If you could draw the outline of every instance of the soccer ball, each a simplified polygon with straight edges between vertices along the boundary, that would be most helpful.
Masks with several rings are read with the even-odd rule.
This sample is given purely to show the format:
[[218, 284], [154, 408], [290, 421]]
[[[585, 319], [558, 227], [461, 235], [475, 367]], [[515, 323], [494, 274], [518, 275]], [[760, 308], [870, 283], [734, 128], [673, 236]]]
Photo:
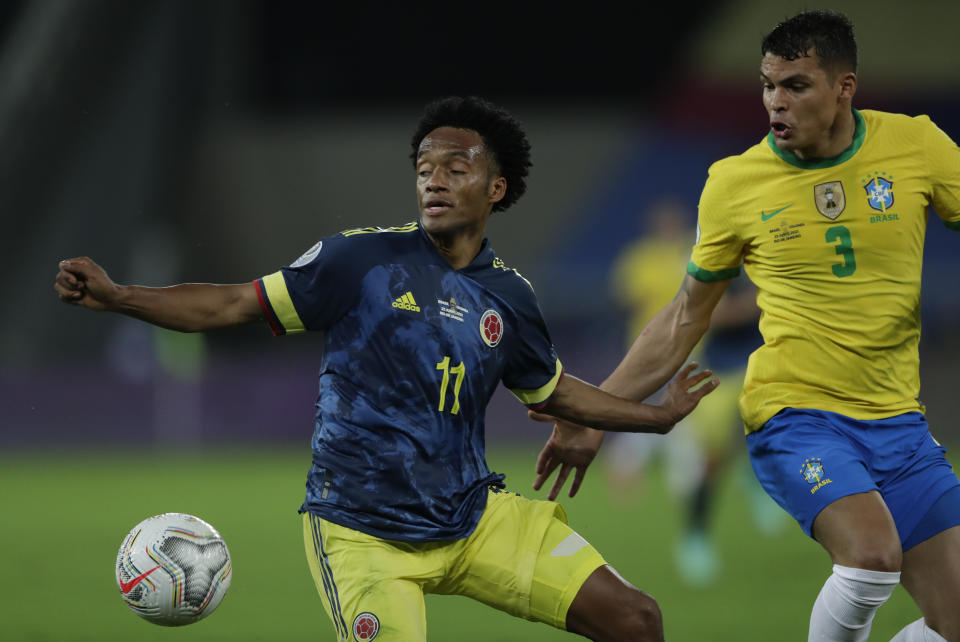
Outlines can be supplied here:
[[179, 626], [199, 621], [214, 611], [222, 600], [230, 585], [232, 566], [229, 551], [222, 537], [210, 524], [192, 515], [180, 513], [165, 513], [145, 519], [135, 526], [124, 539], [117, 554], [116, 577], [123, 601], [139, 616], [155, 624], [166, 626]]

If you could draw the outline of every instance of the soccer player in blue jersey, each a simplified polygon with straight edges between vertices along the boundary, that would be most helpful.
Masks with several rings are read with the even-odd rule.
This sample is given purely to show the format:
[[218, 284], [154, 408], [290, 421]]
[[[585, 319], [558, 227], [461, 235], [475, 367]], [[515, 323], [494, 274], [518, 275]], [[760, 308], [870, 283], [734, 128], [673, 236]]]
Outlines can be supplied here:
[[[751, 355], [739, 403], [751, 462], [763, 487], [831, 556], [833, 569], [812, 607], [809, 640], [860, 641], [868, 637], [875, 612], [901, 582], [924, 615], [895, 636], [896, 642], [960, 640], [960, 481], [928, 428], [919, 394], [920, 285], [924, 236], [931, 207], [949, 229], [960, 230], [960, 147], [928, 118], [852, 108], [857, 82], [857, 47], [850, 21], [838, 12], [804, 11], [776, 26], [762, 41], [760, 75], [763, 102], [771, 127], [765, 138], [742, 154], [713, 163], [700, 199], [697, 238], [679, 294], [650, 321], [602, 388], [624, 398], [645, 399], [674, 373], [710, 325], [711, 314], [732, 277], [743, 267], [757, 287], [764, 344]], [[550, 497], [555, 496], [573, 468], [578, 481], [597, 450], [602, 434], [560, 422], [538, 461], [537, 488], [560, 466]]]
[[483, 99], [450, 97], [428, 105], [412, 139], [420, 220], [398, 227], [349, 230], [320, 240], [293, 264], [252, 282], [237, 285], [183, 284], [167, 288], [116, 285], [86, 256], [61, 262], [55, 285], [62, 301], [83, 307], [123, 313], [167, 328], [190, 332], [267, 320], [275, 334], [325, 330], [311, 465], [302, 512], [305, 544], [312, 575], [339, 639], [408, 642], [426, 639], [423, 593], [462, 594], [512, 614], [599, 640], [664, 640], [657, 601], [620, 578], [593, 547], [569, 527], [561, 505], [504, 492], [503, 476], [489, 471], [484, 454], [484, 414], [499, 381], [529, 408], [612, 430], [666, 432], [718, 384], [708, 371], [695, 372], [691, 363], [670, 383], [658, 407], [621, 399], [563, 373], [530, 284], [495, 255], [484, 235], [490, 213], [507, 209], [524, 193], [531, 149], [518, 120]]

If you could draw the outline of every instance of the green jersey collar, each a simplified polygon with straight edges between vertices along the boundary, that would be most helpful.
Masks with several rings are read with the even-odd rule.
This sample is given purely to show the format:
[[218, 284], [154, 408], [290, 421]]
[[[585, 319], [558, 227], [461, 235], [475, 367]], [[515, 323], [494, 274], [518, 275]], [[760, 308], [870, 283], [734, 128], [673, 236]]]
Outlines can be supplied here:
[[767, 142], [774, 153], [787, 163], [803, 169], [819, 169], [831, 167], [841, 164], [850, 158], [859, 150], [863, 143], [866, 131], [865, 124], [862, 116], [858, 110], [852, 109], [855, 122], [855, 131], [851, 145], [840, 154], [832, 158], [809, 160], [801, 159], [791, 152], [780, 149], [776, 144], [773, 132], [768, 133]]

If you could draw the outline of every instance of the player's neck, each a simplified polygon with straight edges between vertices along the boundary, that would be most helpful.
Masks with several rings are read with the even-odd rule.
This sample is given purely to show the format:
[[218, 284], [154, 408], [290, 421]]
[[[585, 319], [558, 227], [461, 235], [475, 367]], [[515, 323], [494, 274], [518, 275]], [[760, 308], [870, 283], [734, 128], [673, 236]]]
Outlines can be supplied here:
[[799, 158], [806, 161], [813, 161], [833, 158], [841, 154], [851, 146], [856, 132], [856, 120], [851, 109], [841, 110], [837, 118], [817, 144], [807, 149], [797, 150], [793, 153]]
[[483, 230], [476, 231], [472, 230], [460, 230], [455, 233], [446, 235], [427, 232], [428, 237], [443, 257], [455, 270], [459, 270], [470, 264], [480, 251], [483, 241]]

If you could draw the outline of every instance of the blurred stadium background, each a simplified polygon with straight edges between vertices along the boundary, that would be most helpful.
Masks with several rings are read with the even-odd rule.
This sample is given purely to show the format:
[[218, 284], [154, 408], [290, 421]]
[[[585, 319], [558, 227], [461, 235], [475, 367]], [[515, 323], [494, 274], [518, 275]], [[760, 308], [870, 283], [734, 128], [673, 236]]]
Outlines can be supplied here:
[[[7, 508], [0, 550], [11, 574], [0, 589], [0, 638], [16, 640], [147, 639], [333, 639], [308, 575], [293, 513], [299, 503], [310, 433], [319, 340], [311, 335], [273, 339], [264, 325], [201, 336], [167, 333], [128, 319], [73, 310], [59, 303], [51, 287], [59, 258], [91, 255], [119, 282], [163, 285], [186, 281], [248, 281], [290, 263], [318, 238], [349, 227], [399, 224], [416, 218], [408, 142], [423, 103], [448, 93], [478, 94], [503, 104], [525, 122], [534, 150], [528, 194], [513, 209], [492, 219], [488, 232], [499, 255], [533, 282], [565, 367], [582, 378], [598, 382], [624, 352], [626, 312], [613, 301], [608, 284], [613, 256], [646, 229], [646, 214], [659, 199], [674, 198], [687, 209], [690, 225], [709, 163], [759, 141], [767, 128], [756, 81], [759, 40], [774, 23], [809, 4], [750, 0], [659, 4], [655, 14], [601, 1], [584, 7], [532, 1], [496, 6], [355, 2], [8, 0], [0, 5], [0, 176], [5, 291], [0, 318], [0, 490]], [[723, 493], [731, 506], [717, 518], [730, 556], [720, 585], [708, 590], [684, 590], [663, 558], [681, 517], [654, 472], [646, 493], [626, 508], [607, 496], [601, 472], [591, 472], [583, 498], [565, 501], [573, 522], [624, 575], [662, 600], [673, 640], [801, 640], [812, 600], [829, 562], [795, 527], [762, 546], [739, 520], [747, 509], [733, 483]], [[929, 115], [956, 140], [960, 139], [959, 4], [951, 0], [836, 0], [856, 25], [861, 54], [857, 106]], [[127, 529], [150, 513], [191, 509], [221, 528], [234, 552], [237, 577], [220, 613], [192, 631], [147, 630], [113, 594], [112, 557]], [[960, 442], [954, 380], [958, 356], [957, 239], [932, 217], [927, 241], [921, 358], [922, 394], [936, 436], [949, 445]], [[514, 489], [527, 493], [536, 454], [548, 431], [499, 393], [487, 414], [492, 467], [510, 471]], [[429, 615], [433, 639], [566, 640], [558, 633], [439, 597]], [[876, 639], [888, 639], [915, 611], [900, 591], [875, 626]], [[53, 560], [67, 538], [98, 553]], [[85, 587], [104, 600], [69, 605]], [[244, 570], [241, 550], [260, 557]], [[66, 608], [63, 623], [44, 614]]]

